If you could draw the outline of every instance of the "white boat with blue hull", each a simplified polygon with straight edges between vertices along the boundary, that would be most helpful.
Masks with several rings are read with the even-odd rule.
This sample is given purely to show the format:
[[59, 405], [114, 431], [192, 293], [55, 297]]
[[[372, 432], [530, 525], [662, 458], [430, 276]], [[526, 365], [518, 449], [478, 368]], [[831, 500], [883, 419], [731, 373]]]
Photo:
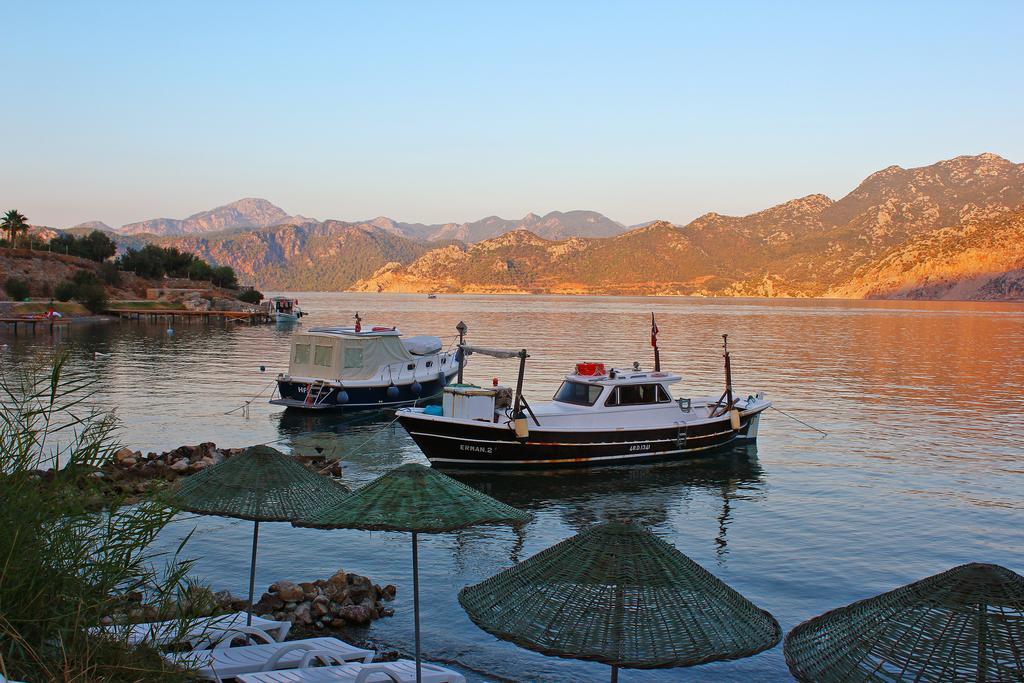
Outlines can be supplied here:
[[395, 327], [363, 327], [358, 323], [352, 327], [319, 327], [292, 336], [289, 370], [277, 376], [279, 397], [271, 400], [271, 404], [306, 410], [365, 410], [420, 405], [439, 399], [443, 389], [458, 372], [457, 352], [443, 352], [440, 338], [428, 336], [403, 338]]

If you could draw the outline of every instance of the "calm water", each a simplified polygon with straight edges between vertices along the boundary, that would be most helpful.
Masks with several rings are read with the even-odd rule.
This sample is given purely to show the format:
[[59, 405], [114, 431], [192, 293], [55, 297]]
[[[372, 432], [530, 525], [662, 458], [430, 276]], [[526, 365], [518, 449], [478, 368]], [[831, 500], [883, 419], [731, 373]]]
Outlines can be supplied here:
[[[456, 592], [603, 519], [626, 517], [640, 520], [778, 619], [785, 631], [816, 614], [969, 561], [993, 562], [1024, 571], [1024, 306], [999, 304], [529, 297], [304, 294], [299, 301], [312, 315], [306, 324], [348, 323], [357, 309], [369, 323], [398, 324], [405, 332], [453, 338], [455, 323], [465, 319], [473, 342], [531, 349], [527, 397], [545, 399], [577, 359], [649, 365], [648, 312], [657, 312], [664, 366], [685, 376], [677, 395], [715, 393], [722, 386], [719, 334], [729, 332], [738, 391], [766, 391], [781, 409], [829, 432], [827, 439], [772, 410], [763, 417], [758, 448], [679, 465], [568, 475], [473, 474], [463, 480], [537, 517], [521, 531], [487, 528], [421, 538], [424, 656], [437, 662], [458, 662], [476, 680], [607, 681], [608, 667], [541, 656], [495, 639], [474, 627], [457, 604]], [[344, 460], [348, 482], [358, 485], [406, 461], [426, 462], [401, 428], [383, 429], [390, 415], [295, 416], [256, 399], [248, 415], [226, 413], [267, 388], [274, 374], [286, 368], [288, 331], [272, 328], [180, 326], [169, 336], [163, 326], [116, 323], [72, 330], [65, 343], [104, 380], [101, 402], [116, 409], [124, 423], [125, 444], [154, 451], [207, 440], [231, 447], [274, 441], [284, 450], [308, 452], [320, 446]], [[325, 577], [340, 567], [399, 585], [395, 617], [375, 622], [369, 636], [407, 652], [412, 641], [410, 546], [408, 534], [299, 530], [286, 524], [262, 525], [257, 584]], [[212, 585], [245, 594], [251, 526], [247, 523], [189, 516], [175, 523], [160, 540], [167, 548], [197, 527], [189, 548]], [[688, 669], [623, 672], [622, 681], [727, 680], [789, 680], [780, 646], [755, 658]], [[512, 363], [474, 356], [466, 374], [473, 381], [514, 380]], [[7, 337], [0, 362], [50, 351], [50, 337]], [[93, 350], [112, 355], [93, 361]]]

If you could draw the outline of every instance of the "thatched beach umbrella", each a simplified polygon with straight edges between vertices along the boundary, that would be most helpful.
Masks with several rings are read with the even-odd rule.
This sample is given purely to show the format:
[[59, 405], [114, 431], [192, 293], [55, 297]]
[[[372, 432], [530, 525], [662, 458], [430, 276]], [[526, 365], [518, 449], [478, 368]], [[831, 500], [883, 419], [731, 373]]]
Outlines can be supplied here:
[[500, 638], [547, 655], [602, 662], [612, 666], [611, 681], [617, 681], [618, 668], [649, 668], [680, 667], [749, 656], [775, 646], [781, 638], [781, 629], [775, 619], [670, 545], [643, 527], [631, 523], [613, 522], [595, 525], [478, 584], [464, 588], [458, 596], [463, 607], [477, 626]]
[[181, 480], [170, 492], [170, 502], [181, 509], [201, 514], [222, 516], [254, 521], [249, 586], [249, 604], [247, 624], [251, 624], [259, 527], [261, 521], [291, 521], [311, 514], [321, 506], [341, 500], [350, 492], [348, 488], [329, 477], [314, 473], [293, 459], [268, 446], [254, 446], [233, 457]]
[[530, 520], [533, 516], [498, 501], [435, 470], [418, 464], [410, 463], [401, 466], [356, 490], [343, 500], [333, 504], [325, 503], [318, 513], [295, 522], [297, 526], [412, 532], [412, 556], [416, 669], [417, 681], [421, 681], [418, 562], [417, 537], [419, 533], [442, 533], [479, 525], [520, 525]]
[[1024, 577], [998, 565], [974, 563], [963, 565], [894, 590], [820, 615], [795, 627], [786, 637], [784, 651], [790, 671], [800, 681], [1024, 681]]

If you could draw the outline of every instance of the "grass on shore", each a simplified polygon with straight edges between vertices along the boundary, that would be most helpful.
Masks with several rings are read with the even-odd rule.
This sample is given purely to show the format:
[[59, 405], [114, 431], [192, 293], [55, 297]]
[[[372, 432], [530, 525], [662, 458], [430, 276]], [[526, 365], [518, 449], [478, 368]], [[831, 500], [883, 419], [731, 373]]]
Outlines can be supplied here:
[[[177, 553], [151, 550], [152, 542], [175, 513], [155, 497], [134, 504], [108, 493], [100, 510], [89, 504], [104, 491], [102, 479], [93, 476], [119, 446], [116, 416], [88, 408], [99, 383], [89, 367], [77, 367], [62, 353], [49, 364], [0, 364], [0, 505], [0, 657], [0, 676], [34, 683], [75, 683], [133, 681], [175, 682], [189, 680], [188, 673], [174, 670], [151, 648], [133, 646], [123, 634], [98, 635], [93, 629], [107, 617], [121, 613], [130, 597], [138, 594], [161, 613], [176, 614], [189, 593], [192, 562], [180, 559]], [[179, 617], [183, 633], [190, 623]], [[52, 468], [45, 478], [38, 472]]]

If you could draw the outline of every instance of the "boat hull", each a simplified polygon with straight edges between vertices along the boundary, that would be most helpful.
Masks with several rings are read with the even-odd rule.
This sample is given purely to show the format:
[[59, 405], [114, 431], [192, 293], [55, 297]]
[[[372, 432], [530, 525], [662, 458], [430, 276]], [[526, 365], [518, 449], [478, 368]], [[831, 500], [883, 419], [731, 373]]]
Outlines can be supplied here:
[[728, 416], [689, 425], [682, 424], [664, 427], [599, 430], [546, 430], [530, 421], [529, 436], [518, 440], [510, 426], [452, 420], [407, 410], [398, 412], [399, 421], [435, 467], [461, 469], [558, 469], [576, 467], [589, 467], [684, 460], [755, 441], [760, 415], [770, 404], [764, 404], [752, 410], [741, 412], [740, 429], [733, 430]]
[[[325, 385], [321, 389], [309, 383], [286, 380], [278, 380], [278, 388], [279, 398], [273, 399], [269, 403], [293, 409], [321, 411], [375, 410], [428, 404], [439, 401], [443, 389], [455, 375], [454, 371], [442, 381], [440, 377], [433, 380], [420, 382], [421, 387], [419, 393], [413, 392], [413, 384], [394, 385], [398, 395], [388, 396], [389, 385], [363, 386], [358, 387], [334, 385]], [[343, 390], [347, 396], [347, 400], [343, 401], [338, 397]]]

